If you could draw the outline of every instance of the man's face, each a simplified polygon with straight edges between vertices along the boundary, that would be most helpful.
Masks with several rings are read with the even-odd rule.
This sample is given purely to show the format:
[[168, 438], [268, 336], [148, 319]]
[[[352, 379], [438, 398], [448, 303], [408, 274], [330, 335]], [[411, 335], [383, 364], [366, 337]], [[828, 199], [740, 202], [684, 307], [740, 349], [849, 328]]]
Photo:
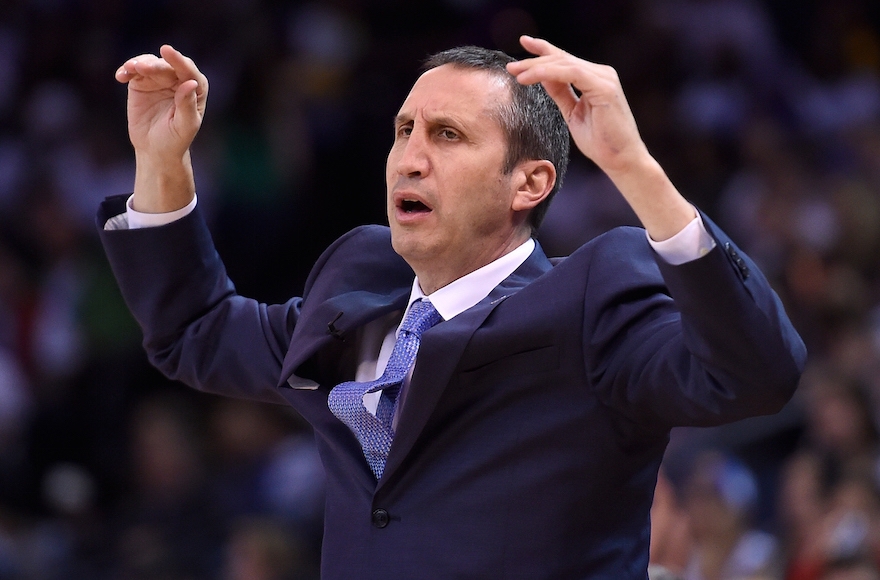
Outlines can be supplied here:
[[430, 292], [488, 263], [524, 241], [523, 228], [518, 226], [511, 205], [515, 190], [511, 177], [503, 173], [507, 144], [507, 138], [498, 120], [498, 106], [510, 101], [510, 93], [504, 79], [484, 71], [461, 68], [447, 64], [426, 72], [418, 79], [401, 108], [395, 122], [395, 137], [386, 165], [387, 210], [394, 249], [415, 269], [425, 292]]

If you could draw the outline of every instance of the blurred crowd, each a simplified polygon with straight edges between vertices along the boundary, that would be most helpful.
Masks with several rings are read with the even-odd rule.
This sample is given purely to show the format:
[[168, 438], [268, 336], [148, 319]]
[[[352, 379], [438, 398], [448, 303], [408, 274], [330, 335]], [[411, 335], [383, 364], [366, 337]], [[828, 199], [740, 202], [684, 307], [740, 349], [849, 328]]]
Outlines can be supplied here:
[[[714, 429], [678, 429], [673, 435], [655, 501], [652, 559], [656, 579], [880, 580], [880, 42], [880, 5], [874, 0], [505, 0], [324, 0], [3, 0], [0, 4], [0, 580], [110, 579], [151, 580], [287, 580], [316, 578], [324, 485], [309, 428], [289, 409], [209, 397], [169, 382], [149, 367], [141, 351], [139, 331], [121, 300], [96, 240], [94, 214], [99, 200], [131, 189], [135, 160], [125, 130], [125, 90], [112, 76], [124, 59], [171, 44], [193, 58], [211, 81], [206, 121], [194, 147], [198, 195], [238, 291], [268, 302], [298, 293], [317, 254], [338, 235], [360, 223], [384, 223], [384, 159], [391, 141], [391, 120], [426, 55], [451, 46], [476, 43], [524, 57], [515, 40], [521, 32], [545, 37], [577, 55], [617, 68], [645, 141], [682, 192], [728, 232], [759, 263], [785, 303], [811, 354], [796, 398], [781, 414]], [[538, 237], [550, 255], [563, 255], [611, 227], [636, 221], [608, 180], [589, 162], [577, 157]]]

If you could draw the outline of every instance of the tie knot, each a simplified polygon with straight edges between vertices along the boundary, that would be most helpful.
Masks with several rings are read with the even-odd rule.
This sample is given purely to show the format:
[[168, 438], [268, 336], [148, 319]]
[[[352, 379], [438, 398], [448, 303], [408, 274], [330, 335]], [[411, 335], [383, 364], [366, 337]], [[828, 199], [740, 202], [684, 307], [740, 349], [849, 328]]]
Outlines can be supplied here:
[[424, 332], [442, 320], [441, 316], [430, 301], [419, 299], [412, 304], [408, 313], [400, 327], [401, 331], [406, 331], [420, 336]]

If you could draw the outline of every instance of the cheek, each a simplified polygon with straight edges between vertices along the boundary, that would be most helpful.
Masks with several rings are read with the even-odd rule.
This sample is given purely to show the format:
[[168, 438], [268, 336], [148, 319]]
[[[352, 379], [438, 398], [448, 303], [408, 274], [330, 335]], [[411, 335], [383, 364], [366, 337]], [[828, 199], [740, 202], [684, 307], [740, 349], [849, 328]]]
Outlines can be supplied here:
[[390, 194], [394, 180], [394, 172], [390, 168], [390, 160], [389, 165], [386, 169], [385, 174], [386, 187], [388, 195], [390, 196]]
[[392, 146], [386, 159], [385, 175], [386, 181], [390, 189], [391, 185], [396, 179], [396, 168], [398, 164], [399, 155], [395, 146]]

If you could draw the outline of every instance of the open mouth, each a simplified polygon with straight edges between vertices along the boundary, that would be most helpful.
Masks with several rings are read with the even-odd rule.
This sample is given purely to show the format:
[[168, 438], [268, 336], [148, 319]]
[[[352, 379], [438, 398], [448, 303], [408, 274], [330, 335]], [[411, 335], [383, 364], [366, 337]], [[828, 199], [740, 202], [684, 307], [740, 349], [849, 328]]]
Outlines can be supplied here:
[[425, 204], [420, 201], [416, 200], [408, 200], [406, 199], [401, 201], [400, 208], [404, 213], [409, 214], [431, 211]]

